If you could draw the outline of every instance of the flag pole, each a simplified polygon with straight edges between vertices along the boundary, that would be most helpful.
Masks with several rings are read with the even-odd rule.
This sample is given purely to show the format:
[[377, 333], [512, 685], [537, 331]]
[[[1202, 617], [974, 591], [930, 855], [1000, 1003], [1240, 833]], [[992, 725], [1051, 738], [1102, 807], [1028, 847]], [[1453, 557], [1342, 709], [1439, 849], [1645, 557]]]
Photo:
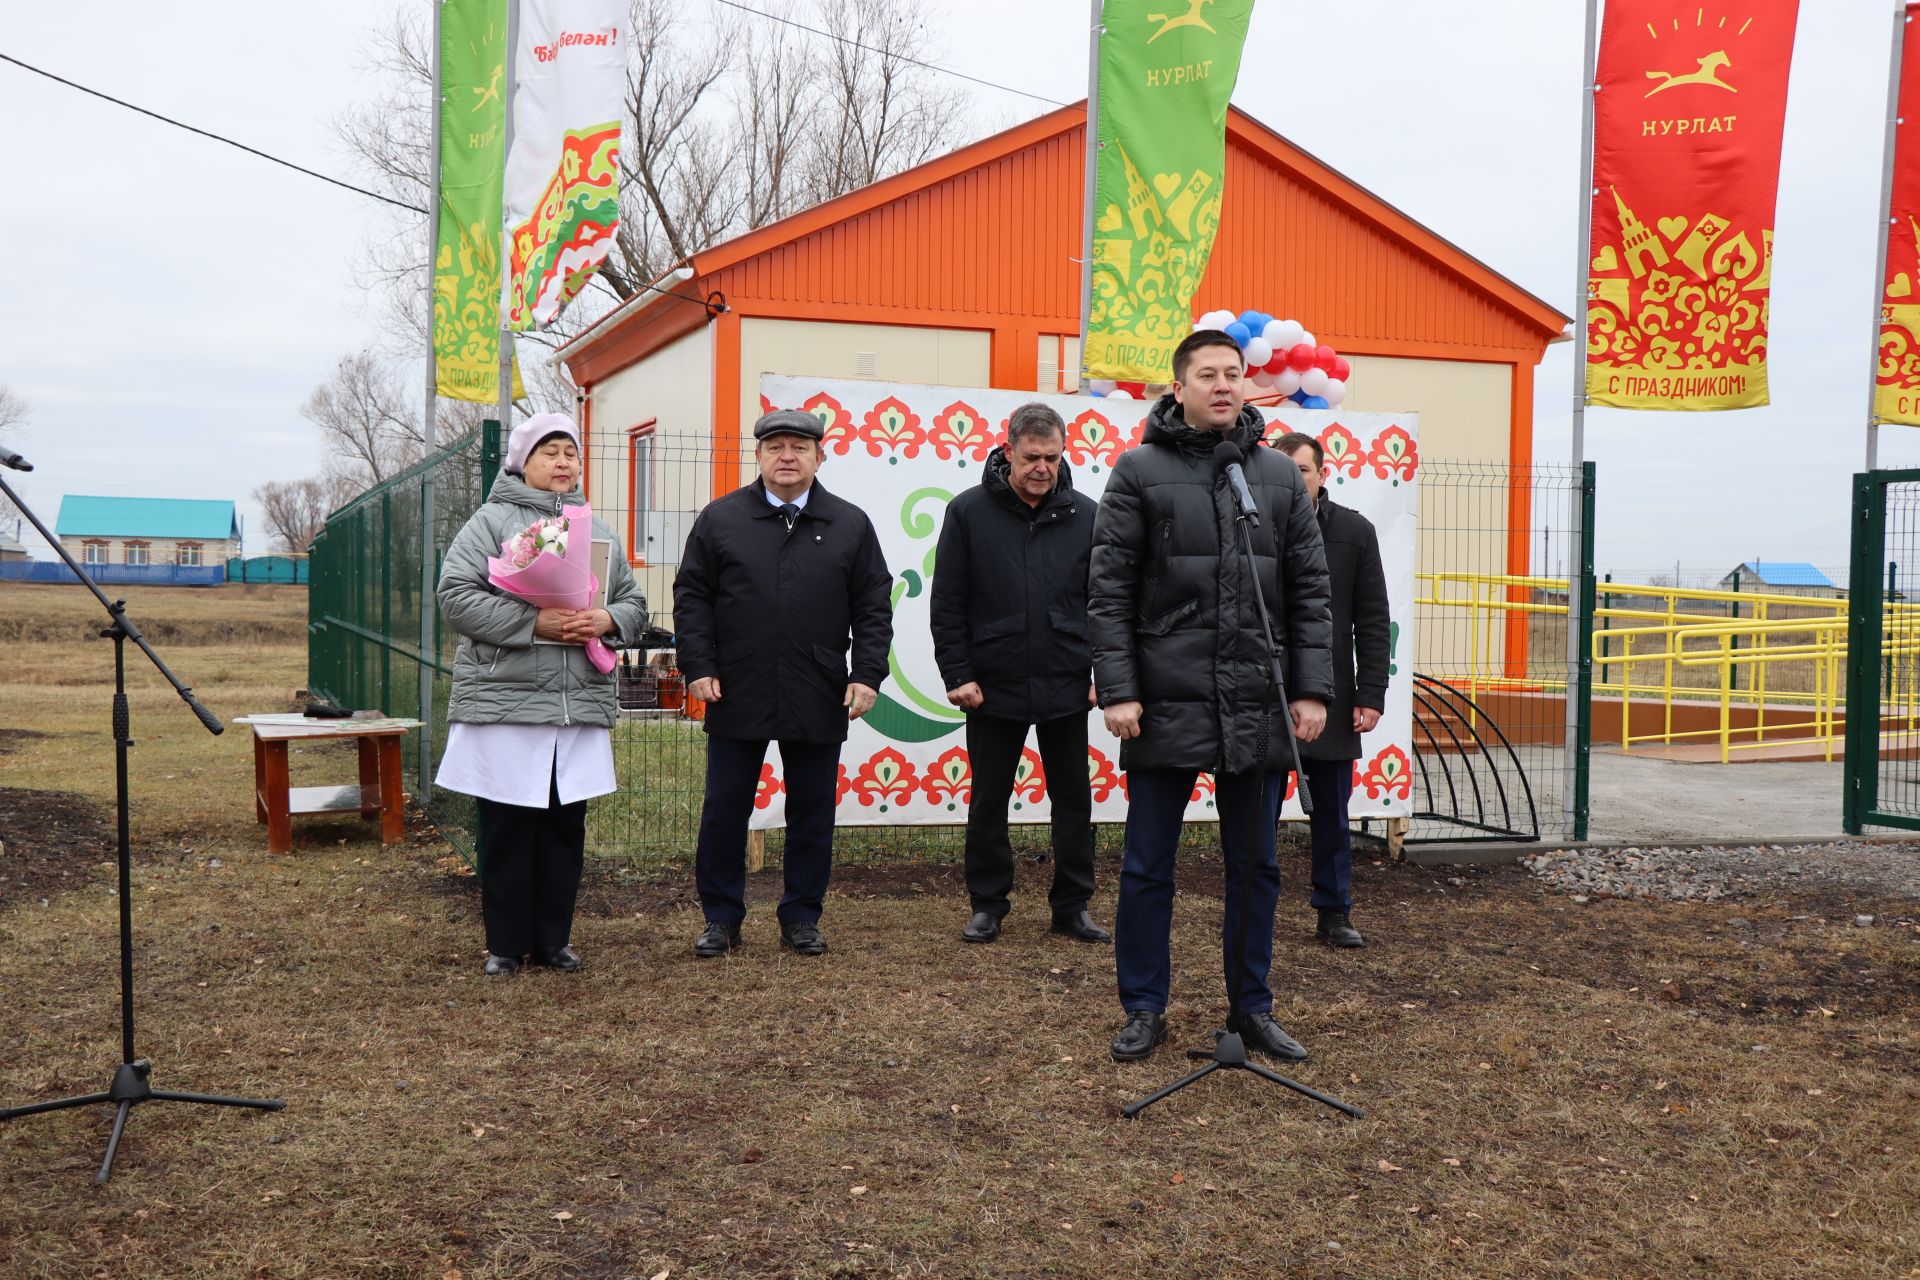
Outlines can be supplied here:
[[[431, 457], [437, 446], [437, 364], [435, 344], [435, 313], [439, 210], [441, 201], [441, 120], [443, 100], [440, 53], [442, 0], [429, 0], [433, 13], [431, 51], [433, 72], [431, 101], [430, 184], [428, 207], [428, 251], [426, 267], [426, 370], [422, 436], [424, 454]], [[418, 681], [419, 754], [416, 793], [423, 808], [430, 802], [434, 735], [433, 694], [433, 667], [429, 664], [435, 656], [437, 625], [433, 493], [431, 472], [421, 476], [420, 581], [420, 611]]]
[[[499, 325], [498, 418], [503, 441], [512, 428], [512, 395], [514, 356], [514, 333], [509, 324], [507, 299], [510, 286], [511, 245], [502, 202], [503, 211], [499, 242], [500, 254], [501, 299]], [[506, 62], [502, 93], [504, 116], [502, 156], [511, 155], [514, 123], [513, 111], [514, 79], [520, 11], [519, 0], [506, 0]]]
[[1580, 839], [1583, 817], [1577, 811], [1581, 725], [1586, 709], [1581, 704], [1583, 618], [1584, 599], [1580, 587], [1583, 526], [1584, 417], [1587, 401], [1588, 292], [1591, 273], [1594, 137], [1598, 28], [1598, 0], [1587, 0], [1582, 75], [1582, 149], [1579, 173], [1578, 231], [1573, 354], [1573, 386], [1570, 459], [1572, 466], [1571, 511], [1568, 553], [1566, 715], [1564, 758], [1563, 815], [1569, 836]]
[[1090, 0], [1089, 65], [1085, 136], [1086, 145], [1081, 272], [1079, 373], [1078, 390], [1084, 394], [1087, 389], [1087, 344], [1092, 296], [1093, 246], [1098, 167], [1098, 100], [1103, 0]]
[[1874, 274], [1875, 304], [1865, 448], [1865, 470], [1871, 471], [1877, 468], [1878, 426], [1879, 340], [1892, 221], [1892, 190], [1899, 120], [1899, 101], [1904, 49], [1905, 29], [1911, 18], [1908, 0], [1896, 0], [1893, 6], [1893, 32], [1889, 63], [1889, 82], [1887, 99], [1876, 267]]

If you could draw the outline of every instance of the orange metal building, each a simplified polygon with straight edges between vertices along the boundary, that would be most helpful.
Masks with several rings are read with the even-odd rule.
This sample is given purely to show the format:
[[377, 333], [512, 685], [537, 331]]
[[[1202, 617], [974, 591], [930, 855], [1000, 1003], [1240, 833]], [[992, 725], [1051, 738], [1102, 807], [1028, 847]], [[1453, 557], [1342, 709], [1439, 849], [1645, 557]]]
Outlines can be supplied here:
[[[683, 530], [669, 518], [741, 483], [740, 445], [758, 414], [758, 376], [767, 372], [1053, 391], [1076, 389], [1086, 111], [1078, 105], [1058, 110], [853, 193], [693, 255], [670, 292], [637, 294], [561, 350], [560, 355], [584, 394], [595, 507], [631, 511], [628, 551], [637, 564], [657, 571], [673, 561]], [[1236, 109], [1229, 113], [1223, 222], [1195, 310], [1253, 308], [1297, 319], [1353, 362], [1347, 409], [1419, 412], [1422, 456], [1508, 463], [1521, 475], [1532, 457], [1533, 374], [1546, 346], [1563, 334], [1569, 318]], [[1517, 485], [1509, 496], [1510, 568], [1525, 569], [1529, 495]], [[660, 472], [677, 439], [682, 456], [698, 447], [701, 474]], [[728, 308], [716, 316], [692, 302], [718, 292]], [[631, 443], [630, 462], [607, 465], [622, 437]], [[647, 584], [650, 598], [664, 598], [665, 578]]]

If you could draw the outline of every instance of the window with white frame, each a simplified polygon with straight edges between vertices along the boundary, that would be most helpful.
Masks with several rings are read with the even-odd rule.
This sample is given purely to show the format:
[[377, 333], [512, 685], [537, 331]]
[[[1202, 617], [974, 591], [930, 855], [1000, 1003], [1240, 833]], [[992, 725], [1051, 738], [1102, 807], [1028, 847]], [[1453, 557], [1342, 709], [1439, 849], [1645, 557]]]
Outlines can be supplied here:
[[630, 433], [630, 478], [631, 512], [629, 557], [659, 564], [665, 549], [651, 545], [652, 524], [651, 517], [654, 510], [654, 454], [655, 444], [652, 424], [648, 423]]
[[204, 562], [202, 545], [195, 543], [180, 543], [176, 549], [176, 563], [181, 566], [188, 567], [201, 567]]
[[108, 563], [108, 548], [106, 543], [97, 541], [90, 541], [83, 544], [83, 563], [90, 565], [103, 565]]
[[131, 566], [145, 566], [150, 564], [150, 543], [130, 541], [126, 545], [125, 549], [126, 555], [125, 563]]

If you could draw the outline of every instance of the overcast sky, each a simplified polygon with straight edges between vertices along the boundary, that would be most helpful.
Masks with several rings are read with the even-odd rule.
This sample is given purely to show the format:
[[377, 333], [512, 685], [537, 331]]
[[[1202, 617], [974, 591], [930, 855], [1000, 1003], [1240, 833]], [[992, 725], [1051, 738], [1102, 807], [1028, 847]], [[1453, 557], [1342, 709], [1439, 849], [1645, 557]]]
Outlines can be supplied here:
[[[374, 340], [374, 306], [353, 280], [358, 247], [384, 220], [375, 202], [133, 114], [0, 62], [0, 239], [6, 263], [0, 322], [0, 379], [32, 405], [32, 428], [13, 443], [39, 466], [33, 476], [10, 475], [50, 525], [65, 492], [237, 499], [253, 552], [267, 549], [251, 489], [318, 470], [320, 443], [297, 409], [340, 356]], [[1771, 408], [1719, 414], [1588, 412], [1587, 456], [1598, 464], [1600, 569], [1628, 578], [1672, 570], [1717, 576], [1745, 557], [1846, 564], [1848, 476], [1861, 465], [1877, 286], [1872, 277], [1889, 23], [1881, 0], [1803, 3], [1788, 112], [1773, 275]], [[1578, 0], [1344, 0], [1337, 4], [1258, 0], [1235, 104], [1565, 312], [1575, 298], [1582, 7]], [[370, 92], [360, 49], [393, 0], [336, 0], [323, 7], [204, 0], [190, 7], [109, 0], [105, 13], [0, 0], [0, 52], [326, 172], [352, 176], [329, 123]], [[1085, 95], [1087, 4], [1082, 0], [952, 0], [933, 33], [946, 66], [1066, 102]], [[1537, 374], [1536, 458], [1568, 457], [1572, 349], [1556, 345]], [[1047, 110], [1032, 100], [972, 86], [982, 132]], [[1883, 430], [1882, 465], [1920, 465], [1920, 437], [1907, 428]], [[710, 0], [684, 0], [687, 15], [730, 13]]]

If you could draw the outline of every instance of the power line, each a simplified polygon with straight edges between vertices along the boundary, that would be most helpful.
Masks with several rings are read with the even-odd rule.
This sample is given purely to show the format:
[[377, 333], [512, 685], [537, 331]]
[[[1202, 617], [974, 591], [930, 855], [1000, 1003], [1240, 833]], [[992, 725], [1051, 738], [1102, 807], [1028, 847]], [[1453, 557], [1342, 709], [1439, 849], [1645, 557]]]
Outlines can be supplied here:
[[814, 27], [786, 17], [759, 9], [735, 0], [715, 0], [718, 3], [777, 22], [884, 57], [891, 57], [933, 71], [965, 80], [986, 87], [1022, 96], [1057, 107], [1069, 104], [1021, 89], [987, 80], [943, 66], [863, 44], [856, 40]]
[[195, 134], [236, 148], [242, 151], [328, 183], [416, 213], [426, 214], [426, 210], [416, 205], [363, 188], [304, 167], [226, 137], [201, 129], [80, 84], [0, 52], [0, 59], [63, 85]]

